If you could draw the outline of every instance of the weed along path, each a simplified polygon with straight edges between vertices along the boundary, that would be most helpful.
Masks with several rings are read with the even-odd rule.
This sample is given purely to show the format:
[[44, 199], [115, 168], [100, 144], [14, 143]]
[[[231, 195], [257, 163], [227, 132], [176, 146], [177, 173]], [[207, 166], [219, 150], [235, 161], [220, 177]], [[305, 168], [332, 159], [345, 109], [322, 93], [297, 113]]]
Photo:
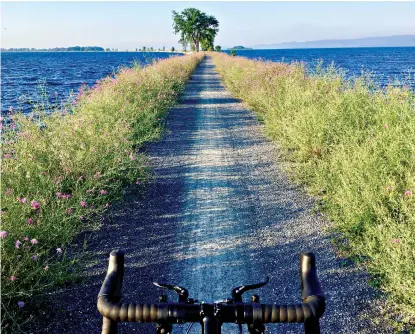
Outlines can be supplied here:
[[[327, 310], [321, 322], [322, 333], [389, 333], [386, 328], [379, 329], [372, 319], [377, 309], [374, 291], [369, 287], [366, 273], [350, 264], [341, 266], [332, 249], [329, 236], [324, 230], [327, 222], [311, 212], [314, 203], [279, 170], [276, 160], [276, 147], [265, 138], [255, 116], [225, 90], [210, 58], [205, 58], [191, 78], [179, 104], [171, 110], [167, 119], [167, 132], [162, 140], [147, 147], [147, 153], [154, 171], [154, 177], [142, 193], [128, 192], [123, 202], [114, 209], [113, 218], [86, 242], [93, 262], [86, 266], [84, 283], [72, 285], [48, 296], [44, 312], [39, 314], [40, 326], [33, 332], [56, 333], [96, 333], [100, 330], [101, 318], [96, 309], [96, 298], [107, 268], [107, 255], [112, 249], [121, 248], [126, 252], [126, 269], [123, 289], [124, 301], [154, 303], [163, 292], [151, 285], [151, 280], [178, 284], [188, 288], [192, 298], [209, 301], [229, 298], [232, 287], [261, 281], [268, 276], [271, 280], [266, 286], [249, 294], [258, 293], [264, 303], [287, 303], [300, 302], [300, 285], [298, 276], [299, 254], [302, 250], [316, 253], [319, 276], [327, 298]], [[154, 333], [154, 325], [124, 323], [118, 326], [121, 333]], [[302, 326], [296, 324], [268, 325], [269, 333], [302, 333]], [[223, 326], [223, 333], [238, 333], [236, 325]], [[174, 333], [184, 333], [188, 325], [182, 325], [174, 328]], [[191, 328], [192, 333], [200, 332], [199, 323]]]

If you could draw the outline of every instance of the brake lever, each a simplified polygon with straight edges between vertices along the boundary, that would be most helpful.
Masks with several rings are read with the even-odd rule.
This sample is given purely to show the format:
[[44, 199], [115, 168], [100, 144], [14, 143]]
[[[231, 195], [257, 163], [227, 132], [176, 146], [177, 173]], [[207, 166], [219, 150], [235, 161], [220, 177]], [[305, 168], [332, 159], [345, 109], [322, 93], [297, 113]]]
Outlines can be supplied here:
[[267, 277], [266, 281], [250, 285], [243, 285], [232, 289], [232, 296], [233, 302], [242, 302], [242, 295], [247, 291], [255, 289], [262, 287], [268, 283], [269, 281], [269, 277]]
[[173, 285], [155, 282], [152, 282], [155, 286], [173, 291], [177, 293], [179, 297], [179, 303], [188, 303], [189, 301], [188, 297], [189, 295], [188, 290], [185, 288], [177, 285]]

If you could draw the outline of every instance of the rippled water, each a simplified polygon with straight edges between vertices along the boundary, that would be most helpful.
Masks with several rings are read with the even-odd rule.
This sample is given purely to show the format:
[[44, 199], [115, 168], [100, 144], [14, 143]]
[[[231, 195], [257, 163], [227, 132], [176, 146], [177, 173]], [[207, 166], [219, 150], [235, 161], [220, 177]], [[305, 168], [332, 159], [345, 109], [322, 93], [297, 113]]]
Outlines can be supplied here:
[[[16, 107], [21, 106], [25, 112], [31, 111], [31, 105], [18, 100], [23, 95], [35, 100], [39, 97], [41, 90], [40, 86], [44, 87], [49, 98], [53, 103], [65, 100], [72, 91], [77, 91], [82, 84], [93, 85], [98, 79], [115, 73], [121, 66], [132, 66], [135, 62], [144, 65], [149, 63], [154, 59], [166, 58], [172, 56], [172, 53], [162, 52], [151, 53], [131, 52], [33, 52], [11, 53], [2, 53], [1, 62], [1, 80], [2, 100], [1, 107], [2, 113], [7, 112], [10, 106]], [[351, 48], [317, 49], [261, 50], [237, 50], [237, 55], [253, 58], [260, 58], [265, 60], [291, 62], [296, 61], [305, 61], [312, 69], [321, 59], [324, 66], [332, 63], [346, 71], [348, 75], [361, 75], [362, 71], [371, 73], [374, 80], [382, 86], [386, 85], [390, 82], [401, 81], [403, 85], [408, 85], [415, 89], [415, 47], [397, 48]]]
[[305, 61], [312, 70], [321, 59], [324, 65], [329, 66], [333, 61], [335, 66], [346, 70], [346, 75], [351, 76], [358, 76], [365, 72], [370, 72], [374, 81], [383, 86], [387, 85], [390, 82], [395, 84], [397, 79], [404, 85], [409, 85], [415, 89], [415, 47], [387, 47], [383, 48], [343, 48], [321, 49], [302, 49], [268, 50], [236, 50], [237, 55], [249, 58], [259, 58], [279, 62]]
[[20, 96], [24, 95], [34, 100], [38, 99], [41, 92], [40, 85], [44, 87], [52, 103], [66, 99], [72, 91], [77, 91], [82, 84], [93, 85], [98, 79], [114, 73], [121, 67], [132, 66], [135, 62], [144, 65], [150, 63], [155, 59], [168, 58], [174, 54], [166, 52], [94, 52], [6, 52], [1, 54], [1, 90], [2, 100], [1, 107], [2, 113], [8, 110], [10, 106], [17, 108], [20, 104], [26, 112], [31, 110], [30, 105], [19, 100]]

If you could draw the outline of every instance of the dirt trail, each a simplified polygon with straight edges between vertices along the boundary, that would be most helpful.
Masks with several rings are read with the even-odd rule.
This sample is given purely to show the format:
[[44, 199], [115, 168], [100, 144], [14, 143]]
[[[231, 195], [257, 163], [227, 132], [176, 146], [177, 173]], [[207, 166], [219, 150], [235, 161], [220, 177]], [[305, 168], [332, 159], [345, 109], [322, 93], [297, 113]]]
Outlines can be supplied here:
[[[199, 66], [190, 80], [180, 103], [170, 111], [167, 121], [167, 132], [161, 141], [148, 146], [147, 153], [156, 176], [150, 183], [143, 194], [128, 193], [123, 202], [114, 211], [114, 221], [107, 224], [89, 240], [89, 251], [94, 262], [85, 269], [85, 282], [48, 295], [49, 306], [58, 307], [58, 311], [39, 316], [42, 329], [34, 328], [34, 333], [98, 333], [101, 319], [96, 309], [96, 298], [106, 270], [108, 252], [119, 247], [126, 251], [126, 267], [124, 289], [124, 301], [156, 302], [161, 291], [151, 285], [151, 279], [179, 284], [188, 288], [192, 297], [200, 300], [213, 301], [229, 297], [233, 286], [261, 281], [269, 275], [271, 282], [258, 291], [263, 302], [291, 303], [300, 301], [298, 273], [298, 258], [301, 251], [311, 251], [316, 254], [319, 274], [327, 299], [327, 311], [321, 322], [322, 333], [388, 333], [386, 329], [376, 329], [368, 317], [368, 309], [373, 313], [375, 293], [367, 284], [367, 275], [350, 264], [341, 267], [331, 247], [329, 237], [323, 230], [327, 222], [310, 212], [314, 203], [278, 169], [276, 155], [276, 147], [264, 137], [262, 127], [251, 113], [225, 90], [211, 60], [207, 57]], [[283, 324], [267, 326], [270, 333], [302, 333], [302, 325]], [[120, 333], [151, 333], [153, 326], [140, 324], [124, 324], [120, 326]], [[223, 327], [223, 333], [238, 333], [234, 324]], [[178, 326], [173, 333], [184, 333], [187, 326]], [[201, 326], [195, 323], [191, 333], [197, 333]]]

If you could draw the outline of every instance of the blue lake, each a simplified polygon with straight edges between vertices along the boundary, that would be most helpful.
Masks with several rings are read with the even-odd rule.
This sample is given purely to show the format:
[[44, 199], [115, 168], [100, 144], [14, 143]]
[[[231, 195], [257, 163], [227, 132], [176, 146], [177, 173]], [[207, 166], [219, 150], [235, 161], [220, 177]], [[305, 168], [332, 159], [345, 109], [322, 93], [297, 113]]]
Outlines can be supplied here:
[[415, 47], [387, 47], [383, 48], [355, 48], [299, 49], [252, 50], [236, 50], [237, 56], [241, 56], [253, 59], [259, 59], [279, 62], [283, 61], [288, 63], [296, 61], [302, 61], [306, 62], [311, 70], [317, 65], [319, 61], [323, 61], [323, 66], [329, 66], [333, 62], [335, 66], [345, 70], [348, 77], [361, 75], [363, 71], [371, 74], [372, 79], [381, 86], [385, 86], [389, 83], [396, 84], [398, 80], [402, 85], [408, 85], [415, 89]]
[[65, 99], [69, 96], [71, 91], [78, 91], [82, 84], [91, 86], [99, 79], [117, 72], [120, 67], [132, 66], [136, 63], [143, 65], [150, 63], [155, 59], [167, 58], [177, 54], [165, 52], [44, 52], [3, 52], [1, 56], [1, 109], [2, 113], [7, 112], [10, 106], [16, 108], [20, 105], [27, 113], [31, 108], [29, 104], [25, 104], [18, 100], [21, 95], [36, 100], [41, 92], [40, 86], [43, 86], [52, 101]]
[[[135, 63], [146, 65], [156, 59], [171, 57], [172, 53], [162, 52], [148, 53], [134, 52], [22, 52], [18, 53], [4, 52], [1, 56], [1, 107], [2, 113], [7, 112], [10, 106], [16, 108], [20, 105], [27, 113], [32, 108], [18, 99], [23, 95], [36, 101], [41, 91], [42, 85], [53, 102], [66, 99], [72, 91], [77, 91], [82, 84], [92, 85], [100, 78], [116, 73], [120, 67], [131, 66]], [[305, 61], [312, 69], [321, 59], [326, 66], [334, 62], [335, 66], [344, 69], [348, 75], [360, 75], [362, 71], [371, 72], [374, 80], [382, 86], [398, 80], [415, 89], [415, 47], [400, 47], [398, 48], [360, 48], [314, 49], [262, 50], [237, 50], [237, 55], [252, 58], [260, 58], [264, 60], [289, 62], [296, 61]]]

